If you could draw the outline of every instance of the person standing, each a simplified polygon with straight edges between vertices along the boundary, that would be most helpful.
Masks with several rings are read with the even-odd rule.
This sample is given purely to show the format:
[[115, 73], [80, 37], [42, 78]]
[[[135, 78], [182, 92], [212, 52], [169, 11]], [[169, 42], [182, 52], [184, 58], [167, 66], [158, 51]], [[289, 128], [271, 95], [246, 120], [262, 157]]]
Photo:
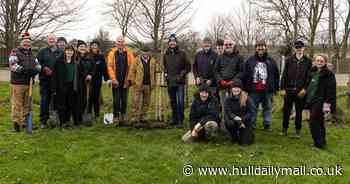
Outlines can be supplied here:
[[216, 51], [218, 55], [222, 55], [224, 52], [224, 40], [219, 39], [219, 40], [216, 41]]
[[132, 114], [133, 117], [131, 121], [135, 123], [134, 126], [136, 128], [145, 128], [150, 123], [147, 120], [147, 114], [150, 105], [152, 92], [156, 85], [156, 60], [152, 58], [151, 51], [148, 47], [141, 48], [141, 55], [135, 59], [135, 61], [132, 65], [130, 75], [130, 79], [132, 83], [134, 93], [133, 97]]
[[62, 50], [63, 53], [63, 49], [64, 51], [66, 44], [67, 46], [67, 42], [66, 38], [62, 37], [58, 37], [57, 40], [56, 46], [57, 48]]
[[127, 109], [127, 104], [128, 90], [131, 84], [130, 77], [129, 79], [130, 71], [131, 67], [134, 61], [134, 55], [132, 51], [126, 48], [125, 39], [123, 36], [118, 36], [115, 44], [115, 48], [111, 49], [107, 56], [107, 69], [109, 77], [112, 81], [113, 103], [113, 107], [114, 123], [118, 126], [126, 123], [127, 119], [126, 115]]
[[289, 125], [289, 121], [293, 105], [295, 105], [295, 113], [296, 111], [295, 120], [295, 138], [300, 138], [301, 134], [302, 122], [302, 112], [304, 108], [305, 104], [305, 99], [307, 84], [307, 80], [311, 70], [312, 64], [311, 59], [304, 55], [305, 44], [301, 41], [297, 41], [294, 46], [295, 48], [295, 54], [286, 60], [285, 67], [282, 75], [281, 84], [281, 95], [284, 96], [283, 117], [283, 121], [281, 135], [287, 136], [288, 129]]
[[30, 101], [29, 94], [30, 82], [41, 70], [41, 66], [38, 61], [33, 54], [31, 48], [30, 33], [26, 32], [22, 35], [21, 46], [11, 51], [9, 59], [9, 64], [11, 73], [11, 77], [10, 81], [11, 85], [11, 118], [13, 126], [13, 130], [16, 132], [20, 132], [20, 128], [25, 126], [26, 119], [30, 113], [30, 109], [32, 101]]
[[230, 91], [230, 88], [234, 79], [239, 79], [241, 78], [242, 70], [243, 58], [239, 53], [233, 41], [227, 38], [224, 42], [224, 49], [225, 49], [223, 54], [218, 56], [217, 60], [215, 64], [215, 77], [218, 83], [219, 89], [220, 103], [222, 108], [223, 120], [224, 118], [225, 111], [224, 106], [224, 102], [225, 98], [229, 95]]
[[210, 38], [204, 38], [202, 44], [202, 50], [196, 53], [194, 60], [193, 68], [193, 72], [195, 79], [195, 84], [199, 87], [201, 84], [206, 83], [210, 88], [211, 94], [214, 96], [218, 95], [217, 94], [217, 85], [214, 72], [215, 62], [217, 58], [217, 54], [216, 53], [211, 47], [211, 42]]
[[175, 34], [171, 34], [169, 38], [168, 43], [168, 49], [167, 49], [163, 59], [164, 63], [164, 72], [165, 78], [167, 82], [168, 88], [168, 93], [172, 110], [172, 118], [170, 122], [169, 121], [169, 126], [174, 126], [178, 128], [183, 128], [185, 101], [184, 103], [185, 98], [185, 94], [186, 76], [191, 71], [191, 66], [189, 61], [185, 52], [181, 50], [177, 44], [177, 39]]
[[82, 85], [80, 77], [81, 77], [80, 72], [81, 68], [78, 64], [76, 58], [76, 53], [73, 46], [67, 45], [64, 51], [64, 55], [59, 58], [55, 64], [54, 71], [52, 79], [53, 80], [52, 91], [55, 94], [57, 102], [57, 106], [61, 128], [67, 128], [70, 127], [68, 123], [70, 120], [72, 116], [75, 127], [79, 127], [81, 123], [81, 114], [80, 107], [81, 103]]
[[[79, 77], [81, 86], [81, 88], [82, 86], [80, 98], [81, 96], [80, 105], [81, 115], [89, 109], [87, 109], [88, 105], [88, 90], [91, 95], [92, 76], [94, 75], [95, 70], [92, 59], [89, 55], [88, 53], [88, 49], [87, 45], [84, 41], [80, 40], [78, 40], [77, 45], [77, 62], [78, 64], [80, 69], [78, 70], [81, 77]], [[82, 116], [79, 117], [80, 122], [82, 122]]]
[[251, 145], [254, 141], [254, 136], [251, 119], [252, 119], [254, 112], [254, 105], [251, 99], [246, 92], [242, 90], [242, 84], [239, 79], [235, 79], [232, 83], [230, 92], [230, 96], [226, 98], [224, 103], [225, 107], [225, 125], [231, 136], [233, 143], [238, 143], [241, 145]]
[[209, 139], [214, 136], [219, 127], [218, 125], [219, 113], [218, 102], [215, 96], [211, 95], [209, 86], [205, 83], [202, 83], [198, 89], [198, 93], [194, 94], [194, 99], [190, 109], [189, 122], [190, 130], [183, 136], [182, 140], [186, 143], [190, 143], [198, 140]]
[[331, 112], [331, 105], [336, 103], [336, 81], [334, 73], [327, 68], [328, 56], [320, 54], [315, 56], [315, 65], [312, 69], [309, 79], [309, 83], [306, 92], [306, 105], [309, 110], [310, 108], [310, 129], [313, 140], [313, 147], [322, 149], [327, 145], [326, 138], [326, 131], [324, 119], [324, 115]]
[[88, 113], [92, 114], [92, 108], [94, 111], [95, 119], [98, 119], [100, 116], [100, 98], [102, 83], [103, 80], [108, 82], [109, 78], [107, 71], [107, 68], [105, 58], [103, 54], [101, 54], [100, 45], [99, 41], [93, 40], [90, 44], [90, 58], [92, 59], [94, 71], [92, 78], [91, 90], [91, 94], [89, 99], [88, 108]]
[[62, 50], [61, 50], [56, 47], [57, 39], [55, 35], [51, 34], [47, 36], [47, 42], [48, 46], [40, 50], [37, 56], [37, 58], [42, 67], [43, 67], [41, 73], [39, 74], [40, 86], [40, 128], [46, 128], [50, 113], [50, 109], [54, 107], [52, 106], [50, 107], [51, 102], [54, 98], [51, 91], [52, 79], [52, 75], [54, 71], [54, 66], [57, 60], [62, 54]]
[[244, 90], [248, 92], [249, 95], [252, 99], [255, 106], [253, 115], [252, 120], [252, 124], [253, 128], [256, 128], [257, 111], [261, 103], [263, 107], [263, 120], [264, 130], [268, 131], [272, 131], [271, 127], [271, 123], [272, 117], [271, 118], [272, 108], [272, 100], [273, 96], [279, 89], [279, 71], [276, 63], [273, 58], [268, 55], [267, 48], [265, 40], [257, 40], [255, 46], [256, 51], [254, 55], [248, 58], [244, 65], [244, 70], [242, 79], [243, 81]]

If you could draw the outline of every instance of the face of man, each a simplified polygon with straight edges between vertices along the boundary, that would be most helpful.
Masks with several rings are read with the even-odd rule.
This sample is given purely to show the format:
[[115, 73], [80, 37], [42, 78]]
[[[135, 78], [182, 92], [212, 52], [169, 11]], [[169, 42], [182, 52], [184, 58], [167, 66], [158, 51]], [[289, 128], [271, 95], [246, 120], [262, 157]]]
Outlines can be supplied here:
[[234, 46], [235, 46], [233, 41], [231, 40], [225, 40], [224, 43], [224, 49], [226, 53], [233, 53], [233, 50]]
[[169, 44], [169, 48], [176, 48], [177, 44], [176, 40], [173, 38], [169, 41], [168, 46]]
[[202, 46], [203, 50], [207, 53], [210, 49], [211, 47], [211, 43], [208, 41], [204, 41], [202, 44]]
[[124, 37], [120, 36], [119, 36], [116, 41], [116, 46], [119, 50], [123, 50], [125, 47], [125, 41]]
[[82, 45], [79, 45], [78, 49], [79, 53], [84, 54], [87, 52], [87, 48], [85, 44], [80, 44]]
[[99, 53], [99, 48], [98, 44], [94, 43], [90, 45], [91, 51], [92, 53], [97, 54]]
[[57, 39], [55, 35], [51, 34], [49, 36], [48, 34], [47, 42], [50, 47], [55, 47], [56, 45]]
[[205, 91], [201, 91], [200, 94], [200, 98], [202, 101], [206, 101], [208, 99], [209, 95], [209, 93]]
[[296, 55], [303, 56], [304, 54], [304, 52], [305, 48], [303, 47], [295, 47], [295, 51]]
[[23, 39], [21, 43], [22, 47], [25, 49], [29, 49], [31, 47], [31, 43], [30, 39]]
[[220, 45], [219, 44], [216, 48], [219, 55], [222, 55], [224, 52], [224, 46]]
[[325, 59], [321, 56], [316, 56], [315, 59], [315, 66], [319, 69], [323, 68], [326, 64], [326, 63]]
[[256, 47], [256, 51], [259, 56], [263, 56], [266, 52], [267, 48], [266, 49], [266, 45], [257, 45]]
[[64, 49], [66, 44], [65, 41], [61, 41], [63, 40], [57, 42], [57, 47], [61, 49]]

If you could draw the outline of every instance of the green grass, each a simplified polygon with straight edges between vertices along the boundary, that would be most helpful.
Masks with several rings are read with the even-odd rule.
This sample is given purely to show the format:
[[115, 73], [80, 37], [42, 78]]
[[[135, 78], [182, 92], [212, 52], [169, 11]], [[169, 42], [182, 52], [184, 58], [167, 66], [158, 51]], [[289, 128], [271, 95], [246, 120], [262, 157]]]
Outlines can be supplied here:
[[[348, 127], [338, 128], [328, 124], [327, 131], [328, 149], [321, 151], [313, 150], [309, 146], [312, 142], [307, 123], [303, 124], [303, 137], [299, 140], [279, 136], [278, 131], [281, 125], [281, 100], [278, 96], [275, 101], [275, 111], [273, 115], [273, 132], [264, 132], [256, 129], [256, 143], [250, 146], [243, 147], [231, 144], [228, 137], [222, 136], [211, 142], [188, 145], [181, 143], [181, 137], [186, 130], [171, 129], [141, 130], [126, 128], [104, 127], [100, 121], [92, 127], [84, 127], [80, 130], [61, 131], [57, 129], [47, 130], [36, 130], [32, 136], [24, 133], [16, 134], [10, 132], [11, 125], [10, 116], [9, 83], [0, 83], [0, 184], [20, 183], [27, 184], [90, 184], [143, 183], [147, 184], [156, 183], [164, 184], [175, 183], [186, 183], [190, 184], [199, 183], [279, 183], [283, 184], [306, 183], [350, 183], [350, 132]], [[199, 176], [196, 167], [225, 167], [254, 165], [269, 166], [287, 166], [326, 167], [335, 166], [337, 163], [343, 167], [343, 176]], [[195, 173], [188, 177], [184, 176], [182, 171], [184, 164], [192, 164], [195, 169]], [[111, 98], [109, 89], [104, 88], [104, 97], [106, 104], [103, 111], [110, 111]], [[38, 123], [38, 90], [36, 86], [34, 100], [34, 107], [35, 123]], [[341, 99], [338, 104], [345, 109], [345, 99]], [[349, 111], [347, 110], [347, 121], [349, 121]], [[261, 126], [261, 119], [256, 123]]]

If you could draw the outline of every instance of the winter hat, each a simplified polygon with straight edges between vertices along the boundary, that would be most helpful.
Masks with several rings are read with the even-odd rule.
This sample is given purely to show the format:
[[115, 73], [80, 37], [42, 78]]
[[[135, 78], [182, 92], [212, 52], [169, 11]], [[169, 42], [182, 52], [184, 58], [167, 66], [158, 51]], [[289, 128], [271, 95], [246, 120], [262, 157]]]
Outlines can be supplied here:
[[87, 46], [87, 44], [82, 40], [78, 40], [77, 43], [77, 49], [80, 45], [84, 45]]
[[304, 42], [303, 42], [299, 40], [294, 43], [294, 47], [298, 49], [299, 48], [304, 48], [305, 46]]
[[29, 31], [28, 33], [27, 31], [23, 33], [21, 38], [23, 39], [21, 40], [26, 40], [26, 39], [30, 40], [31, 39], [30, 36]]
[[98, 48], [100, 46], [100, 42], [97, 40], [92, 40], [94, 41], [90, 42], [90, 46], [91, 45], [95, 44], [98, 45]]
[[57, 40], [57, 42], [61, 42], [62, 41], [66, 43], [67, 45], [67, 40], [63, 37], [58, 37]]
[[242, 83], [240, 79], [234, 79], [232, 82], [231, 88], [242, 88], [243, 87]]
[[171, 34], [169, 37], [169, 38], [168, 42], [173, 41], [177, 42], [176, 34]]
[[199, 92], [208, 92], [209, 94], [210, 91], [209, 86], [205, 83], [204, 83], [200, 85], [198, 89]]

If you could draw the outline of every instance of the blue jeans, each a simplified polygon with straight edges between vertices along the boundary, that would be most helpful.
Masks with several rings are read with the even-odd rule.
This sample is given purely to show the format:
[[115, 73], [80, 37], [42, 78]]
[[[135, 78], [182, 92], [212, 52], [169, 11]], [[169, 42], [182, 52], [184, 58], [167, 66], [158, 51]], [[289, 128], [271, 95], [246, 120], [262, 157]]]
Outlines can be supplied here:
[[40, 101], [40, 121], [42, 124], [46, 124], [46, 123], [49, 118], [49, 110], [51, 99], [51, 84], [50, 80], [40, 80]]
[[256, 128], [256, 121], [258, 112], [257, 111], [259, 107], [260, 104], [262, 104], [263, 110], [263, 122], [264, 126], [270, 126], [272, 118], [271, 116], [272, 110], [272, 101], [273, 93], [261, 93], [253, 92], [249, 94], [254, 104], [254, 108], [253, 112], [252, 123], [253, 128]]
[[168, 93], [172, 110], [172, 123], [177, 124], [175, 123], [183, 125], [184, 117], [184, 99], [185, 101], [184, 93], [185, 93], [184, 89], [184, 85], [180, 85], [178, 86], [174, 86], [168, 87]]

